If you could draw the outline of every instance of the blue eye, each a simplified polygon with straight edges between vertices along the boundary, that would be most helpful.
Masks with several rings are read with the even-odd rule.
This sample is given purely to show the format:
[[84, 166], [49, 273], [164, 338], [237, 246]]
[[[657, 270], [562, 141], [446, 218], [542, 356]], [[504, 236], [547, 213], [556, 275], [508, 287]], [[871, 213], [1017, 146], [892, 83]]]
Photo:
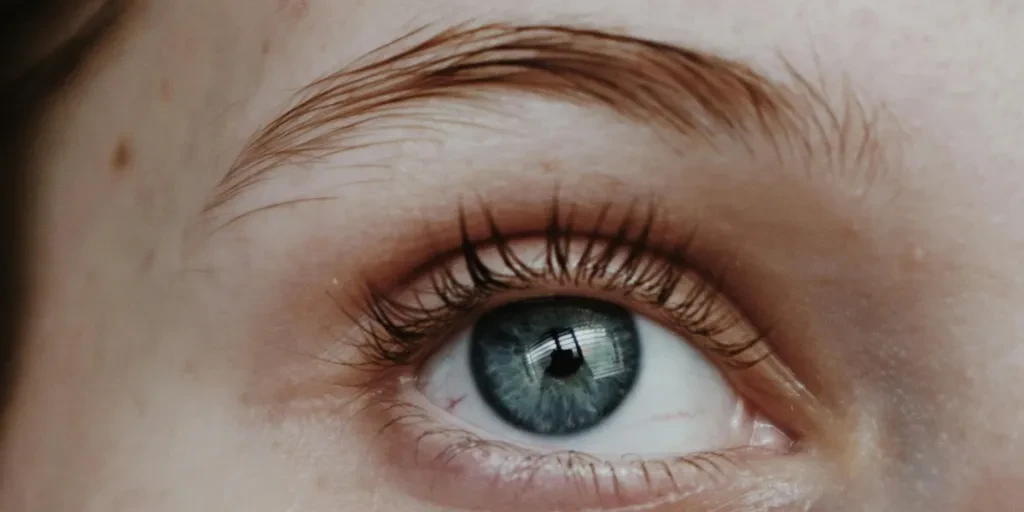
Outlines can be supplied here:
[[612, 238], [602, 238], [603, 212], [593, 231], [576, 232], [554, 206], [543, 238], [506, 239], [488, 212], [489, 236], [471, 237], [466, 216], [460, 217], [461, 257], [448, 259], [408, 280], [398, 294], [373, 293], [362, 331], [370, 337], [362, 351], [379, 370], [381, 390], [366, 397], [382, 421], [387, 463], [409, 481], [414, 491], [476, 509], [490, 509], [499, 496], [509, 510], [586, 510], [644, 505], [656, 497], [676, 499], [682, 493], [703, 504], [703, 494], [730, 487], [777, 462], [793, 448], [792, 440], [757, 409], [767, 404], [776, 407], [787, 398], [798, 404], [803, 389], [774, 355], [763, 334], [736, 308], [725, 294], [681, 256], [686, 253], [663, 240], [661, 250], [648, 249], [655, 224], [651, 213], [630, 240], [632, 213], [614, 226]]
[[470, 335], [470, 369], [477, 388], [486, 403], [503, 419], [513, 426], [526, 432], [544, 435], [563, 435], [580, 433], [603, 422], [621, 405], [634, 386], [640, 371], [640, 349], [637, 331], [632, 315], [625, 309], [607, 302], [583, 298], [555, 297], [515, 302], [488, 312], [477, 321]]
[[[553, 296], [506, 303], [486, 311], [426, 360], [418, 376], [416, 389], [445, 416], [444, 422], [487, 440], [506, 442], [541, 451], [577, 451], [612, 457], [627, 454], [655, 456], [682, 455], [749, 445], [764, 432], [762, 422], [719, 371], [689, 339], [611, 301], [569, 296]], [[773, 442], [777, 438], [770, 432], [764, 442]]]

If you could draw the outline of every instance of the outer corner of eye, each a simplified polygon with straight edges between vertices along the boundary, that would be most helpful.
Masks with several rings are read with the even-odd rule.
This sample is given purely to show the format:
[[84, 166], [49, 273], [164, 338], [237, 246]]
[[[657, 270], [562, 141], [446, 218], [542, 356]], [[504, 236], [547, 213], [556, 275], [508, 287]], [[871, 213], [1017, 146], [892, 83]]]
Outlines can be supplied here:
[[[722, 373], [695, 345], [659, 324], [611, 302], [575, 296], [556, 296], [513, 302], [488, 311], [425, 362], [417, 378], [417, 388], [434, 407], [438, 423], [465, 430], [461, 443], [475, 450], [490, 443], [521, 448], [522, 452], [501, 454], [512, 461], [494, 463], [494, 453], [485, 458], [498, 467], [546, 460], [552, 464], [563, 463], [566, 475], [579, 470], [563, 454], [587, 454], [588, 463], [604, 466], [603, 477], [615, 480], [604, 483], [595, 474], [592, 500], [599, 496], [603, 485], [620, 489], [629, 484], [646, 488], [629, 493], [631, 505], [686, 484], [704, 485], [706, 475], [697, 470], [707, 463], [711, 472], [717, 458], [739, 462], [745, 452], [757, 452], [759, 461], [772, 454], [783, 456], [793, 441], [736, 392]], [[597, 504], [579, 496], [579, 489], [571, 490], [568, 478], [563, 492], [573, 494], [577, 503]], [[555, 497], [548, 483], [545, 492]]]

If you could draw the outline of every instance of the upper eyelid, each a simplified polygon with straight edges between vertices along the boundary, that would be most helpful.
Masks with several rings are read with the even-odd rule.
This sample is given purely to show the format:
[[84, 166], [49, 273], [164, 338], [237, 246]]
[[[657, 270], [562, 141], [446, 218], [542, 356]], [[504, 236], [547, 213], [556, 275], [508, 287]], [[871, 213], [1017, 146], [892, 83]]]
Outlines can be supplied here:
[[691, 143], [713, 146], [724, 135], [738, 141], [737, 148], [770, 147], [786, 167], [800, 167], [805, 177], [832, 176], [826, 183], [850, 183], [859, 190], [872, 187], [879, 178], [888, 176], [887, 149], [874, 130], [883, 110], [869, 110], [849, 89], [836, 109], [823, 89], [788, 66], [793, 84], [778, 84], [741, 63], [672, 45], [593, 30], [561, 26], [522, 26], [494, 24], [476, 27], [456, 26], [428, 36], [426, 27], [375, 50], [359, 62], [308, 85], [299, 92], [293, 106], [257, 131], [214, 191], [206, 210], [213, 210], [239, 195], [274, 169], [290, 164], [312, 161], [364, 145], [354, 139], [375, 119], [403, 117], [403, 108], [423, 99], [463, 100], [495, 88], [538, 94], [576, 103], [604, 107], [640, 122], [654, 123]]

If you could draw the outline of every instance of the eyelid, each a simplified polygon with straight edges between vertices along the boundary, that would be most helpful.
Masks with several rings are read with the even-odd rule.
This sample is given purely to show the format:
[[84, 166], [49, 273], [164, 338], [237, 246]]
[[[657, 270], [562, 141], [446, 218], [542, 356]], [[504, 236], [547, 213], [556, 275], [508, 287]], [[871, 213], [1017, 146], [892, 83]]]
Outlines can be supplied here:
[[[694, 266], [687, 265], [685, 249], [693, 237], [673, 237], [670, 231], [658, 229], [653, 207], [644, 218], [633, 215], [634, 206], [612, 219], [609, 208], [598, 208], [598, 227], [578, 228], [573, 209], [562, 216], [556, 202], [549, 213], [548, 225], [533, 237], [508, 237], [501, 233], [488, 209], [484, 208], [486, 232], [471, 237], [467, 212], [460, 211], [462, 259], [455, 256], [413, 272], [420, 278], [400, 280], [399, 292], [369, 286], [368, 310], [349, 314], [369, 342], [357, 348], [363, 359], [349, 364], [370, 374], [372, 381], [362, 383], [370, 400], [363, 411], [378, 427], [374, 434], [387, 449], [386, 459], [406, 472], [434, 474], [433, 486], [446, 474], [450, 482], [473, 473], [471, 464], [482, 464], [495, 455], [490, 449], [522, 449], [478, 438], [467, 429], [440, 422], [429, 412], [430, 404], [411, 403], [404, 392], [416, 378], [409, 373], [433, 352], [431, 344], [439, 342], [482, 310], [501, 302], [531, 295], [530, 287], [543, 283], [546, 293], [571, 292], [617, 302], [635, 310], [638, 301], [621, 292], [622, 277], [650, 276], [644, 262], [661, 262], [676, 267], [679, 276], [667, 282], [685, 289], [698, 289], [695, 283], [708, 283]], [[766, 345], [754, 358], [755, 364], [722, 365], [735, 355], [719, 344], [718, 363], [734, 385], [748, 380], [757, 406], [769, 405], [782, 411], [785, 417], [776, 419], [786, 428], [798, 433], [815, 427], [808, 419], [815, 416], [802, 411], [814, 408], [813, 398]], [[706, 289], [719, 310], [736, 315], [727, 328], [703, 332], [708, 348], [726, 332], [748, 332], [746, 336], [736, 334], [732, 341], [745, 347], [744, 354], [765, 340], [713, 286]], [[603, 247], [613, 247], [606, 273], [579, 280], [572, 260], [590, 250], [600, 255]], [[468, 286], [484, 283], [491, 288], [488, 293], [470, 296], [472, 300], [453, 300], [437, 290], [447, 288], [457, 291]], [[519, 269], [504, 275], [512, 281], [501, 282], [482, 272], [489, 266], [499, 268], [504, 265]], [[471, 465], [444, 469], [432, 466], [439, 459]], [[519, 452], [522, 460], [535, 462], [541, 455]], [[665, 323], [679, 330], [680, 321], [660, 316]], [[633, 266], [630, 272], [613, 271], [629, 261]], [[694, 460], [676, 459], [677, 464], [692, 467]], [[651, 306], [649, 316], [658, 320], [657, 309]], [[799, 443], [794, 454], [804, 454], [805, 446]], [[676, 250], [658, 251], [657, 247], [672, 247], [674, 239]], [[525, 286], [513, 286], [518, 278]], [[716, 455], [697, 454], [698, 459]], [[740, 389], [746, 400], [748, 389]]]
[[[693, 221], [674, 212], [669, 225], [666, 214], [652, 199], [640, 208], [641, 201], [616, 199], [614, 203], [578, 203], [568, 194], [562, 199], [556, 186], [545, 210], [542, 201], [532, 200], [533, 212], [521, 215], [521, 208], [498, 203], [493, 209], [480, 198], [478, 207], [460, 207], [452, 222], [436, 216], [430, 224], [422, 223], [412, 231], [420, 234], [388, 263], [373, 267], [362, 287], [349, 282], [333, 285], [327, 292], [335, 304], [334, 309], [346, 318], [347, 333], [342, 335], [356, 356], [340, 355], [351, 352], [336, 345], [326, 348], [323, 357], [345, 361], [352, 367], [358, 366], [363, 372], [349, 372], [345, 379], [349, 385], [358, 385], [374, 374], [382, 374], [381, 362], [351, 363], [380, 348], [364, 341], [379, 335], [379, 325], [366, 305], [396, 301], [412, 305], [417, 287], [420, 292], [430, 288], [423, 277], [452, 261], [457, 261], [467, 246], [486, 251], [494, 249], [494, 231], [500, 227], [500, 240], [518, 245], [533, 240], [555, 245], [562, 230], [570, 232], [579, 243], [604, 242], [618, 238], [621, 250], [628, 252], [645, 226], [649, 226], [646, 244], [650, 257], [672, 261], [686, 269], [685, 275], [717, 285], [725, 282], [722, 270], [711, 271], [719, 261], [733, 261], [722, 256], [720, 234], [705, 238]], [[788, 426], [790, 434], [799, 437], [818, 437], [836, 421], [832, 414], [801, 382], [788, 365], [773, 356], [757, 363], [761, 376], [754, 378], [749, 371], [745, 379], [752, 384], [737, 386], [740, 391], [767, 404], [785, 404], [790, 421], [770, 418]], [[446, 315], [442, 308], [431, 315], [438, 324], [471, 320], [463, 310]], [[581, 289], [561, 289], [608, 300], [616, 300], [615, 294], [603, 292], [599, 288]], [[716, 291], [719, 308], [740, 311], [731, 298]], [[674, 324], [656, 311], [644, 310], [645, 315], [670, 326]], [[772, 324], [760, 324], [763, 339], [769, 337]], [[498, 298], [485, 303], [475, 304], [476, 308], [495, 306], [502, 300]], [[739, 346], [750, 339], [728, 339], [727, 344]], [[730, 282], [730, 289], [741, 291], [746, 284]], [[516, 298], [515, 292], [506, 291], [501, 294], [507, 301]], [[418, 352], [418, 360], [430, 354], [429, 346]], [[767, 352], [750, 351], [754, 361]], [[636, 308], [635, 302], [619, 302], [623, 307]], [[781, 312], [769, 312], [759, 318], [769, 319]], [[546, 286], [552, 293], [557, 291], [550, 280]], [[727, 332], [716, 334], [720, 338], [730, 336]], [[438, 331], [435, 338], [446, 334]], [[412, 254], [424, 255], [413, 259]]]
[[[366, 410], [376, 416], [369, 423], [386, 426], [369, 433], [385, 451], [381, 456], [388, 475], [402, 483], [409, 494], [441, 505], [492, 512], [575, 510], [632, 510], [637, 506], [647, 510], [660, 510], [659, 502], [671, 511], [695, 509], [734, 510], [726, 504], [743, 503], [737, 512], [761, 504], [797, 506], [813, 502], [823, 489], [822, 473], [806, 470], [819, 464], [813, 454], [797, 452], [782, 454], [768, 449], [735, 449], [648, 460], [627, 456], [610, 460], [574, 451], [542, 453], [508, 443], [485, 439], [474, 433], [469, 425], [450, 425], [437, 420], [427, 401], [393, 400], [385, 397], [410, 395], [401, 393], [400, 387], [411, 383], [392, 382], [399, 387], [376, 396], [377, 406]], [[755, 490], [748, 502], [740, 497]]]
[[[379, 342], [366, 349], [378, 356], [372, 364], [376, 370], [415, 365], [431, 356], [439, 342], [473, 321], [479, 313], [506, 303], [533, 297], [566, 294], [590, 297], [613, 302], [638, 312], [683, 333], [719, 366], [733, 385], [745, 396], [761, 406], [770, 418], [773, 407], [786, 410], [787, 418], [771, 417], [793, 435], [803, 437], [821, 425], [823, 411], [812, 394], [801, 384], [799, 379], [773, 352], [765, 335], [746, 321], [727, 297], [710, 288], [701, 288], [702, 278], [691, 268], [681, 269], [676, 293], [666, 300], [678, 303], [687, 299], [693, 304], [708, 304], [712, 308], [704, 325], [722, 327], [714, 328], [695, 326], [666, 313], [664, 309], [622, 292], [622, 284], [608, 278], [593, 280], [589, 285], [540, 276], [545, 262], [535, 261], [538, 277], [524, 282], [522, 288], [503, 290], [458, 308], [450, 308], [432, 290], [434, 277], [428, 277], [409, 286], [405, 295], [380, 297], [373, 312], [377, 317], [369, 324], [363, 323], [363, 332]], [[428, 334], [405, 332], [380, 333], [382, 326], [390, 325], [388, 307], [400, 315], [414, 315], [406, 308], [411, 304], [434, 312], [422, 314], [415, 327], [424, 328], [423, 321], [437, 326]], [[526, 240], [511, 241], [520, 255], [531, 252], [537, 256], [542, 255], [547, 242]], [[493, 247], [475, 249], [482, 264], [501, 265], [502, 258]], [[469, 271], [457, 260], [456, 264], [445, 268], [457, 281], [466, 282]], [[601, 245], [602, 241], [578, 240], [565, 246], [570, 253], [579, 254], [587, 245]], [[390, 345], [393, 336], [403, 340], [409, 345]], [[647, 254], [643, 257], [659, 262], [658, 255]], [[728, 315], [729, 321], [713, 320]], [[539, 293], [531, 287], [541, 287]]]
[[[482, 309], [499, 305], [490, 295], [501, 295], [496, 299], [510, 301], [530, 295], [525, 289], [542, 282], [547, 293], [570, 292], [618, 302], [629, 310], [648, 305], [639, 312], [684, 333], [713, 358], [731, 380], [748, 381], [750, 385], [737, 384], [741, 391], [773, 405], [786, 404], [792, 419], [772, 418], [801, 436], [826, 423], [827, 412], [791, 370], [773, 352], [764, 329], [754, 328], [730, 299], [718, 290], [723, 275], [712, 278], [694, 264], [690, 248], [698, 241], [696, 228], [679, 234], [659, 221], [658, 209], [652, 202], [640, 211], [635, 200], [616, 210], [610, 202], [590, 210], [597, 211], [588, 222], [581, 221], [584, 205], [562, 206], [557, 189], [547, 213], [540, 243], [534, 246], [534, 261], [528, 263], [510, 244], [522, 250], [525, 240], [514, 240], [500, 228], [492, 210], [480, 202], [479, 215], [485, 221], [474, 230], [470, 225], [471, 216], [462, 205], [458, 211], [461, 239], [459, 253], [415, 269], [412, 276], [428, 276], [419, 280], [400, 280], [406, 291], [399, 295], [370, 284], [363, 302], [369, 307], [363, 312], [347, 313], [370, 342], [359, 348], [364, 355], [378, 356], [363, 367], [382, 369], [391, 361], [409, 365], [430, 355], [431, 348], [423, 345], [426, 330], [435, 340], [452, 333]], [[454, 305], [439, 292], [439, 286], [464, 290], [473, 285], [474, 276], [486, 271], [485, 255], [492, 266], [509, 272], [510, 282], [490, 281], [496, 289], [474, 296], [474, 302]], [[655, 276], [671, 280], [658, 291], [672, 290], [674, 294], [657, 298], [665, 303], [656, 307], [630, 294], [644, 289], [628, 289], [637, 279], [668, 270]], [[413, 320], [416, 333], [403, 329], [400, 322]], [[668, 315], [666, 305], [678, 306], [679, 315]], [[602, 274], [587, 275], [593, 268], [595, 264]], [[733, 379], [734, 372], [743, 372], [743, 379]], [[690, 319], [697, 318], [702, 325], [694, 325]], [[399, 322], [389, 321], [393, 315]]]

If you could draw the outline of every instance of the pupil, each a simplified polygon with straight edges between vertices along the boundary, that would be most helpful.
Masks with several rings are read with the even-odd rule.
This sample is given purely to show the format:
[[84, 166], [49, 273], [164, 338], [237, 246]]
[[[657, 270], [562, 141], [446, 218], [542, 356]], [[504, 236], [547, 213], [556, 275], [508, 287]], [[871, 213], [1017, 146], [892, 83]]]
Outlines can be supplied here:
[[630, 312], [615, 304], [582, 297], [551, 297], [510, 303], [482, 315], [471, 331], [469, 365], [474, 382], [486, 404], [500, 417], [511, 425], [526, 432], [544, 435], [570, 435], [592, 428], [606, 420], [625, 400], [632, 389], [640, 371], [640, 347], [634, 319]]
[[554, 340], [557, 348], [551, 353], [551, 360], [545, 372], [548, 376], [561, 379], [569, 377], [578, 372], [584, 363], [581, 350], [577, 343], [575, 349], [581, 352], [575, 352], [570, 349], [564, 348], [560, 341], [560, 333], [567, 332], [575, 338], [575, 333], [570, 329], [564, 329], [560, 330], [552, 330], [550, 334]]

